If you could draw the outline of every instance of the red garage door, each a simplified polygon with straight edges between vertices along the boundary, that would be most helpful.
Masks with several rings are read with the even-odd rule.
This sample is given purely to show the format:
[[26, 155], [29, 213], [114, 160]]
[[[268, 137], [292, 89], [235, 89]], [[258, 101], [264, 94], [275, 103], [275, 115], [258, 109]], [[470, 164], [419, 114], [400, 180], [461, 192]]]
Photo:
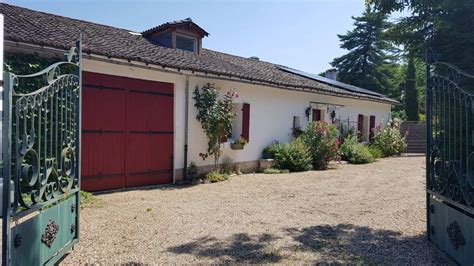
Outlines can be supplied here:
[[127, 78], [87, 72], [83, 72], [82, 144], [82, 189], [88, 191], [94, 191], [139, 186], [169, 183], [172, 181], [173, 169], [173, 84]]

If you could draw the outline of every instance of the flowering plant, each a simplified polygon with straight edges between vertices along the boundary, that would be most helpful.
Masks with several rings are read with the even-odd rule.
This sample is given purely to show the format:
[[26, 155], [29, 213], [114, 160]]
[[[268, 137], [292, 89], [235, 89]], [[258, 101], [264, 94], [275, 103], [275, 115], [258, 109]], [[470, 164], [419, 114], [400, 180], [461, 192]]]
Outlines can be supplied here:
[[400, 131], [401, 120], [396, 118], [390, 119], [385, 127], [382, 127], [382, 125], [377, 126], [375, 130], [374, 135], [373, 145], [379, 148], [384, 156], [390, 156], [399, 155], [405, 150], [406, 146], [406, 134], [402, 135]]
[[244, 146], [248, 143], [248, 140], [243, 137], [240, 137], [234, 141], [234, 144], [236, 144]]
[[312, 155], [312, 163], [314, 169], [326, 169], [329, 162], [334, 160], [339, 161], [340, 157], [338, 149], [340, 142], [336, 135], [338, 131], [336, 126], [328, 124], [327, 122], [321, 121], [309, 123], [305, 130], [304, 129], [301, 137], [302, 139], [308, 147]]
[[238, 97], [237, 93], [233, 90], [226, 93], [225, 95], [221, 96], [220, 91], [214, 84], [208, 83], [201, 88], [195, 87], [193, 98], [195, 101], [195, 106], [198, 112], [196, 118], [200, 123], [208, 139], [208, 147], [206, 153], [202, 153], [198, 154], [205, 160], [209, 156], [213, 155], [215, 168], [217, 169], [219, 160], [222, 153], [220, 141], [230, 134], [232, 129], [232, 122], [236, 115], [234, 108], [234, 98]]

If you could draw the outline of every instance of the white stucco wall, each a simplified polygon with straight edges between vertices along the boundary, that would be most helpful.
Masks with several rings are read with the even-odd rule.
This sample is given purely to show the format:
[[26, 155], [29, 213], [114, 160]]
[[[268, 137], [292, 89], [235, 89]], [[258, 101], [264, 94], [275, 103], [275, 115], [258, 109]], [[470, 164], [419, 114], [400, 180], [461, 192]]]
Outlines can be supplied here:
[[[304, 111], [310, 106], [310, 102], [320, 102], [343, 105], [336, 113], [336, 118], [356, 122], [359, 114], [367, 116], [376, 115], [376, 125], [384, 123], [389, 119], [391, 106], [389, 104], [353, 99], [343, 98], [307, 92], [299, 92], [260, 85], [256, 85], [235, 81], [198, 77], [190, 75], [189, 80], [190, 93], [189, 98], [189, 139], [188, 162], [194, 161], [199, 165], [209, 165], [213, 163], [211, 158], [204, 161], [199, 157], [199, 153], [206, 150], [206, 138], [199, 123], [195, 118], [197, 112], [192, 99], [192, 92], [196, 86], [201, 86], [206, 83], [214, 83], [224, 91], [235, 89], [239, 96], [235, 102], [250, 104], [250, 142], [244, 149], [239, 151], [231, 150], [228, 143], [224, 145], [224, 156], [229, 156], [236, 162], [254, 161], [260, 158], [263, 149], [274, 140], [286, 142], [291, 140], [291, 130], [293, 123], [293, 116], [299, 116], [302, 128], [309, 122]], [[184, 155], [185, 123], [185, 95], [186, 75], [164, 72], [86, 59], [83, 62], [83, 70], [93, 72], [150, 80], [174, 83], [175, 97], [174, 113], [175, 127], [174, 147], [175, 169], [183, 169]]]

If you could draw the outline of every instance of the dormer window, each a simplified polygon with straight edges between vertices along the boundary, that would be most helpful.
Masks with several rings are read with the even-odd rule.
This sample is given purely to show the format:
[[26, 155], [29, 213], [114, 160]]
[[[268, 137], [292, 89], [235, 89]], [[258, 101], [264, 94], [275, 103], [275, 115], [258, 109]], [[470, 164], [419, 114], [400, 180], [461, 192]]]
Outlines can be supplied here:
[[146, 31], [142, 32], [143, 36], [155, 44], [166, 47], [196, 53], [200, 53], [202, 45], [202, 38], [208, 36], [209, 34], [195, 23], [189, 18], [183, 20], [166, 23]]
[[197, 40], [194, 38], [189, 37], [182, 35], [180, 35], [176, 34], [176, 49], [184, 50], [185, 51], [196, 52]]

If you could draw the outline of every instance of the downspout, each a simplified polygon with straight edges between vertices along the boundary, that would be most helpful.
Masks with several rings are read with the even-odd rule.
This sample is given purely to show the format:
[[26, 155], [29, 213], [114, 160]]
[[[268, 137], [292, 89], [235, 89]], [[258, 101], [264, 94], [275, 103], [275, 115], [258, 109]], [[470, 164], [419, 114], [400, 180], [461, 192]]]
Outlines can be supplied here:
[[188, 162], [188, 127], [189, 113], [188, 115], [189, 109], [189, 75], [186, 75], [185, 92], [185, 128], [184, 133], [185, 131], [184, 146], [184, 159], [183, 176], [183, 180], [187, 180]]

